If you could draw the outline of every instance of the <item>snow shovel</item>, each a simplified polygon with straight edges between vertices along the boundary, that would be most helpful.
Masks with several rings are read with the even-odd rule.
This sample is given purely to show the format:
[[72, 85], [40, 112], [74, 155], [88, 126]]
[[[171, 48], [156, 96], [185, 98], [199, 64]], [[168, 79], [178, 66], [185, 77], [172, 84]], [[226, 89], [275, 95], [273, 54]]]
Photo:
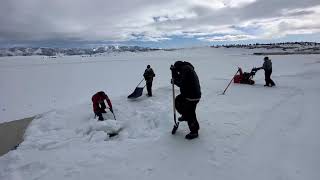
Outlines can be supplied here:
[[116, 119], [115, 115], [113, 111], [111, 111], [110, 107], [109, 109], [112, 114], [113, 114], [114, 118], [115, 121]]
[[[120, 128], [119, 131], [115, 132], [112, 133], [108, 133], [109, 137], [113, 137], [119, 134], [120, 129], [121, 130]], [[116, 119], [115, 115], [113, 111], [111, 111], [110, 107], [109, 109], [110, 111], [113, 115], [114, 116], [114, 120], [116, 120]]]
[[171, 81], [172, 83], [172, 89], [173, 103], [173, 107], [174, 121], [174, 125], [172, 130], [172, 134], [175, 134], [179, 126], [179, 122], [176, 121], [176, 116], [175, 101], [175, 92], [174, 85], [174, 81], [173, 76]]
[[221, 95], [225, 95], [225, 93], [228, 88], [232, 82], [234, 78], [237, 74], [239, 71], [239, 67], [235, 74], [232, 78], [227, 86]]
[[145, 86], [143, 87], [138, 87], [142, 82], [144, 79], [144, 77], [137, 86], [132, 94], [131, 94], [126, 98], [132, 99], [137, 98], [141, 96], [143, 92], [143, 90]]

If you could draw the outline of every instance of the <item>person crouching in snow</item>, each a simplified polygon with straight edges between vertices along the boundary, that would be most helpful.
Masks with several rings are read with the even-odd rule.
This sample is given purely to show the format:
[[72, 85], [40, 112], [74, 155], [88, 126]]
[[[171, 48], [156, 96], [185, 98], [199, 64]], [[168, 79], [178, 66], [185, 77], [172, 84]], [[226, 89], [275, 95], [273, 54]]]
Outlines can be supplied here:
[[95, 114], [95, 116], [96, 116], [100, 117], [98, 119], [99, 121], [103, 121], [104, 119], [102, 115], [102, 113], [106, 113], [106, 106], [104, 102], [104, 100], [106, 100], [108, 104], [110, 110], [113, 114], [113, 111], [112, 104], [109, 98], [105, 93], [106, 92], [101, 91], [99, 92], [98, 92], [92, 96], [93, 108], [93, 110]]
[[155, 76], [155, 74], [153, 70], [150, 65], [147, 65], [147, 69], [145, 71], [143, 75], [145, 79], [148, 93], [147, 95], [150, 97], [152, 96], [152, 87], [153, 79]]
[[193, 139], [198, 137], [198, 132], [200, 128], [197, 120], [196, 113], [196, 109], [197, 105], [200, 100], [201, 96], [201, 90], [199, 80], [197, 75], [192, 64], [188, 62], [176, 61], [172, 67], [170, 68], [172, 72], [172, 80], [174, 84], [180, 87], [180, 93], [175, 99], [175, 103], [177, 111], [183, 116], [178, 118], [178, 121], [187, 121], [190, 131], [191, 132], [184, 137], [187, 139]]
[[275, 84], [273, 80], [271, 79], [272, 69], [272, 64], [271, 59], [267, 58], [269, 57], [264, 57], [264, 62], [262, 67], [258, 68], [255, 69], [257, 70], [264, 69], [265, 73], [265, 83], [267, 83], [263, 86], [275, 86]]

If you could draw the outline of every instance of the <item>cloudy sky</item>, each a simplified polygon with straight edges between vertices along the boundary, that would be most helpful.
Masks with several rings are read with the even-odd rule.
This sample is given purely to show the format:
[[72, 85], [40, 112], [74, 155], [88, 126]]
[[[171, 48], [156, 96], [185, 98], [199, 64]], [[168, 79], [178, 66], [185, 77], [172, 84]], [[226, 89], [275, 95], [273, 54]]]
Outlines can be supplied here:
[[106, 44], [136, 45], [158, 47], [185, 47], [218, 44], [262, 42], [297, 41], [320, 41], [320, 0], [1, 0], [0, 11], [0, 47], [25, 46], [47, 46], [70, 47], [96, 46]]

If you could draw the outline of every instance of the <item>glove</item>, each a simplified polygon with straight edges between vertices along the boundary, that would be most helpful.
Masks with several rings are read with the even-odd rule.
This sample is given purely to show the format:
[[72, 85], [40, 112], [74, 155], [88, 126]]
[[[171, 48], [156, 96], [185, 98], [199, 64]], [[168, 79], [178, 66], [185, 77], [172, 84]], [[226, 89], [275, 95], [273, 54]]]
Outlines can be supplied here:
[[255, 68], [255, 67], [251, 70], [256, 71], [258, 71], [263, 68], [259, 67], [261, 68]]
[[171, 65], [170, 68], [171, 72], [172, 71], [175, 69], [173, 65]]

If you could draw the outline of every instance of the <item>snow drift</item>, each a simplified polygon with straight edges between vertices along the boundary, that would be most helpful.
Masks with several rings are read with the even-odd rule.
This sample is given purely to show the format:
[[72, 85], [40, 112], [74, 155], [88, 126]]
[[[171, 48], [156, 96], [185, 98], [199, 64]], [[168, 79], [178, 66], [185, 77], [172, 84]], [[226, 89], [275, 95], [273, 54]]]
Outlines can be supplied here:
[[[274, 88], [265, 88], [263, 72], [258, 72], [255, 77], [256, 85], [232, 85], [225, 95], [220, 95], [224, 88], [239, 66], [245, 70], [261, 65], [263, 61], [261, 57], [251, 56], [252, 50], [200, 48], [183, 50], [172, 52], [154, 52], [84, 59], [72, 57], [58, 59], [54, 61], [45, 62], [39, 57], [1, 59], [1, 98], [2, 116], [6, 119], [18, 118], [27, 114], [40, 113], [27, 130], [24, 142], [14, 151], [0, 157], [0, 179], [16, 180], [23, 179], [42, 179], [46, 180], [67, 179], [83, 180], [88, 179], [201, 179], [291, 179], [320, 179], [318, 168], [320, 164], [318, 156], [320, 148], [318, 128], [320, 124], [318, 120], [320, 113], [317, 108], [320, 98], [319, 94], [320, 60], [318, 55], [299, 56], [295, 55], [283, 56], [271, 56], [274, 68], [273, 79], [278, 86]], [[171, 135], [172, 125], [172, 105], [169, 66], [176, 60], [186, 60], [192, 62], [199, 76], [203, 94], [197, 110], [200, 127], [200, 138], [191, 141], [185, 140], [184, 135], [189, 132], [187, 125], [182, 122], [175, 136]], [[135, 100], [128, 100], [127, 97], [141, 77], [146, 64], [151, 64], [156, 74], [154, 86], [154, 97], [143, 96]], [[95, 121], [90, 98], [97, 90], [106, 90], [113, 103], [117, 122], [109, 111], [106, 115], [106, 121], [102, 122]], [[108, 132], [121, 129], [118, 136], [108, 138]]]

